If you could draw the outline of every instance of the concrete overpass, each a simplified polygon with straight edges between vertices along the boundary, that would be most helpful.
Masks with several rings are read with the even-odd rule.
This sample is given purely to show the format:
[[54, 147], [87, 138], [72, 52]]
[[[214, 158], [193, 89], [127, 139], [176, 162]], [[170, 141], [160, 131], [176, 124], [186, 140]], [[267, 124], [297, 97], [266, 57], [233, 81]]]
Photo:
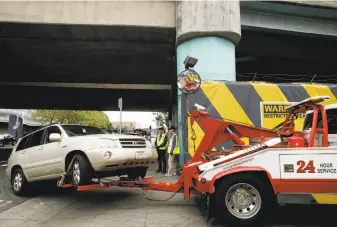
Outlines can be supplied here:
[[125, 109], [132, 110], [167, 110], [173, 114], [173, 123], [179, 127], [180, 146], [184, 146], [182, 125], [185, 125], [180, 94], [176, 89], [175, 83], [177, 72], [183, 71], [183, 61], [187, 54], [199, 58], [196, 69], [204, 79], [236, 81], [257, 79], [276, 82], [311, 81], [316, 73], [315, 81], [337, 83], [337, 55], [336, 48], [337, 26], [337, 4], [333, 2], [310, 2], [304, 3], [299, 1], [263, 2], [216, 1], [187, 1], [177, 2], [161, 1], [133, 2], [67, 1], [41, 2], [23, 1], [21, 2], [0, 2], [0, 98], [0, 108], [46, 108], [91, 109], [112, 110], [117, 108], [117, 98], [124, 97]]
[[337, 52], [332, 50], [336, 49], [337, 23], [337, 4], [333, 2], [308, 2], [294, 1], [272, 2], [228, 2], [214, 1], [200, 2], [146, 1], [142, 2], [58, 1], [15, 1], [11, 2], [0, 2], [0, 97], [9, 97], [1, 100], [0, 108], [56, 108], [113, 110], [117, 108], [117, 98], [123, 97], [126, 110], [165, 110], [175, 104], [177, 99], [175, 81], [177, 71], [182, 70], [182, 61], [186, 54], [191, 54], [200, 58], [197, 67], [203, 78], [221, 80], [252, 80], [256, 72], [257, 79], [277, 82], [293, 80], [310, 81], [315, 73], [317, 82], [336, 82], [336, 77], [326, 77], [337, 73]]

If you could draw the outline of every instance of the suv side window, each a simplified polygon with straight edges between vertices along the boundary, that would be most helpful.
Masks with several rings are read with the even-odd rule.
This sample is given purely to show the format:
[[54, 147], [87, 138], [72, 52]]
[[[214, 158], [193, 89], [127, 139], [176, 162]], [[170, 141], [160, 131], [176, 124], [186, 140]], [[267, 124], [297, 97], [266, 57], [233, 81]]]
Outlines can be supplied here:
[[26, 146], [27, 142], [30, 137], [31, 136], [27, 136], [23, 138], [22, 139], [18, 145], [16, 149], [16, 151], [24, 150]]
[[62, 134], [61, 131], [58, 126], [52, 126], [45, 129], [45, 131], [44, 138], [42, 142], [42, 144], [46, 144], [51, 143], [49, 140], [49, 138], [50, 134], [55, 133], [57, 133], [61, 135]]
[[41, 145], [41, 141], [44, 131], [45, 130], [40, 130], [36, 132], [34, 132], [31, 136], [31, 138], [29, 144], [26, 148], [29, 148]]

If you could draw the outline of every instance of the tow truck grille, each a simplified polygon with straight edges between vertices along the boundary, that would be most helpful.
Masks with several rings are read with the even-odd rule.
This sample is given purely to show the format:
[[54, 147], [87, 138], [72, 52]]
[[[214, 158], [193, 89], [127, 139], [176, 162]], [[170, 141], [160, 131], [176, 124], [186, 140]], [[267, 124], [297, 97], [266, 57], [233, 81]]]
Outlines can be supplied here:
[[119, 141], [122, 146], [122, 148], [146, 148], [146, 143], [144, 139], [119, 139]]

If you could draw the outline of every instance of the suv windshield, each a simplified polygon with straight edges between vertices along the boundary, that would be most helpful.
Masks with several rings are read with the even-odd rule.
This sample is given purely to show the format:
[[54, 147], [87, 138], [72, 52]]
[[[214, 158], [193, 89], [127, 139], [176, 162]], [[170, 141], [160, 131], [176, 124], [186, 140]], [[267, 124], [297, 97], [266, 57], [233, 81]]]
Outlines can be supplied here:
[[103, 130], [96, 127], [89, 126], [73, 125], [62, 125], [63, 128], [69, 137], [78, 136], [90, 135], [99, 134], [108, 134], [107, 132]]

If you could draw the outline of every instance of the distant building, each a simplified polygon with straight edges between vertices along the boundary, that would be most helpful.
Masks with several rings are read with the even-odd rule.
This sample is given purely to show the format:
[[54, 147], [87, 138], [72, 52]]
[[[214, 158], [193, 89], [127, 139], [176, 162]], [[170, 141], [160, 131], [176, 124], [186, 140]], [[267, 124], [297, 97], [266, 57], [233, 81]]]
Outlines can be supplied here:
[[44, 125], [40, 122], [32, 118], [32, 113], [33, 115], [34, 110], [26, 110], [4, 109], [0, 109], [0, 134], [9, 134], [13, 136], [17, 136], [19, 137], [39, 127], [43, 126]]
[[[134, 132], [134, 131], [137, 127], [138, 126], [139, 128], [139, 123], [135, 122], [122, 122], [122, 133], [124, 134], [128, 134]], [[120, 126], [120, 122], [111, 122], [113, 128], [115, 132], [119, 132]]]

